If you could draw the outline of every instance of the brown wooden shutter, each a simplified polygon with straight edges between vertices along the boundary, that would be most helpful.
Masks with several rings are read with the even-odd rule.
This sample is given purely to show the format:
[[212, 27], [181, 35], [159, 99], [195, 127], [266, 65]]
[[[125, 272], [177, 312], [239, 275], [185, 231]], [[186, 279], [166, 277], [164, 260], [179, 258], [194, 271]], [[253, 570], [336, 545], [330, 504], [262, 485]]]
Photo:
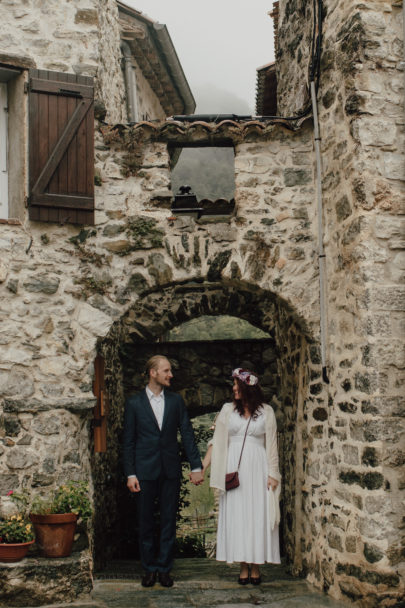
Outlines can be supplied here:
[[94, 97], [93, 78], [71, 74], [31, 69], [29, 84], [29, 183], [30, 187], [29, 206], [29, 216], [31, 220], [50, 222], [85, 224], [94, 224]]
[[94, 445], [94, 452], [106, 452], [107, 448], [107, 416], [109, 407], [108, 396], [105, 385], [105, 362], [103, 356], [97, 355], [94, 364], [94, 370], [93, 393], [97, 398], [97, 404], [94, 408], [93, 413]]

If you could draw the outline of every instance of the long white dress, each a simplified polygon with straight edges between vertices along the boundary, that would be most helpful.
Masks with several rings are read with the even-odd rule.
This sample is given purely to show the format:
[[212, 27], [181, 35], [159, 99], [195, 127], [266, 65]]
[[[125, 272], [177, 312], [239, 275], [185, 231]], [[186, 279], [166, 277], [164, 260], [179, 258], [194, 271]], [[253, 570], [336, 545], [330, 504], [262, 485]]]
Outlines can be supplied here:
[[[216, 559], [220, 561], [262, 564], [266, 562], [280, 563], [278, 524], [271, 529], [269, 518], [270, 511], [269, 494], [272, 490], [267, 490], [267, 467], [265, 445], [265, 415], [261, 411], [256, 419], [251, 421], [249, 426], [239, 471], [240, 486], [220, 495]], [[244, 436], [248, 420], [240, 416], [238, 412], [234, 411], [230, 414], [228, 425], [228, 451], [227, 472], [233, 472], [237, 469]]]

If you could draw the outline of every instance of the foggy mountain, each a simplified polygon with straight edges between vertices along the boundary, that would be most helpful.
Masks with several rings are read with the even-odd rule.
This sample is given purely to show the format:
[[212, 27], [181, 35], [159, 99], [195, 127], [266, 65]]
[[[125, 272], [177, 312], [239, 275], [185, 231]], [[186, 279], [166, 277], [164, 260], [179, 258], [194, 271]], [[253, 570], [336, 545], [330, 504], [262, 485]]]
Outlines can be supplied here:
[[[190, 185], [198, 200], [207, 198], [214, 200], [219, 198], [232, 199], [234, 195], [234, 157], [233, 148], [189, 148], [182, 151], [179, 159], [172, 173], [172, 190], [175, 195], [181, 185]], [[250, 115], [251, 111], [247, 102], [228, 92], [211, 85], [206, 85], [205, 87], [192, 89], [197, 105], [196, 114], [229, 114]]]

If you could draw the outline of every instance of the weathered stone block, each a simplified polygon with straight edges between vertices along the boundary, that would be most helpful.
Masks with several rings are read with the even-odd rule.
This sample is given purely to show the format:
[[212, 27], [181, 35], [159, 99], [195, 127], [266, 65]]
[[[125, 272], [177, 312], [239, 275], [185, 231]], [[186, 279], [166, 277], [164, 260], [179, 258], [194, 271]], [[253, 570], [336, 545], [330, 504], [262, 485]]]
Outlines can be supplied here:
[[323, 421], [327, 420], [328, 416], [328, 413], [326, 409], [324, 408], [318, 407], [320, 408], [315, 408], [315, 409], [312, 414], [315, 420]]
[[343, 447], [344, 461], [346, 464], [350, 464], [355, 465], [359, 464], [359, 451], [357, 447], [355, 446], [348, 445], [344, 445]]
[[173, 276], [173, 271], [171, 267], [164, 261], [164, 256], [160, 253], [154, 253], [149, 256], [147, 265], [148, 267], [149, 274], [155, 278], [157, 284], [163, 284], [168, 283], [172, 280]]
[[363, 117], [357, 119], [352, 123], [353, 135], [363, 146], [383, 146], [392, 145], [396, 139], [397, 133], [396, 125], [392, 121], [380, 119], [376, 119], [375, 117]]
[[44, 412], [35, 417], [32, 424], [32, 429], [36, 432], [42, 435], [47, 435], [58, 434], [62, 427], [62, 419], [60, 415], [50, 414], [48, 412]]
[[78, 23], [83, 23], [89, 25], [98, 25], [98, 15], [97, 10], [93, 9], [80, 9], [76, 11], [75, 18], [75, 23], [80, 24]]
[[357, 405], [351, 402], [341, 402], [337, 404], [339, 408], [342, 412], [354, 414], [358, 409]]
[[374, 467], [379, 466], [379, 465], [381, 461], [380, 457], [376, 448], [370, 447], [365, 447], [362, 453], [362, 458], [361, 460], [363, 465]]
[[38, 463], [39, 458], [37, 453], [32, 450], [28, 448], [22, 447], [17, 448], [13, 448], [7, 452], [6, 461], [7, 466], [11, 469], [26, 469]]
[[80, 325], [90, 332], [99, 337], [106, 335], [110, 328], [112, 323], [111, 317], [93, 307], [86, 303], [82, 302], [78, 305], [75, 316], [78, 323]]
[[92, 560], [90, 554], [86, 551], [81, 553], [74, 553], [69, 557], [52, 559], [33, 557], [14, 564], [0, 564], [0, 577], [4, 585], [2, 592], [3, 606], [40, 606], [47, 604], [71, 602], [76, 600], [81, 594], [90, 593], [92, 586]]
[[4, 418], [4, 426], [5, 434], [10, 437], [16, 437], [19, 435], [21, 428], [20, 424], [17, 418], [17, 416], [13, 415], [6, 415]]
[[17, 488], [18, 484], [18, 474], [14, 473], [3, 473], [0, 476], [0, 496], [5, 496], [8, 492]]
[[140, 273], [135, 273], [131, 275], [131, 276], [128, 282], [126, 289], [131, 292], [133, 291], [137, 293], [140, 293], [146, 290], [149, 286], [147, 281], [145, 277]]
[[343, 544], [341, 536], [336, 532], [330, 532], [327, 539], [328, 541], [329, 546], [333, 549], [335, 549], [340, 552], [343, 552]]
[[375, 563], [379, 561], [384, 557], [384, 553], [377, 547], [374, 546], [367, 543], [365, 543], [363, 551], [364, 555], [366, 559], [369, 563]]
[[284, 183], [286, 187], [290, 187], [309, 184], [313, 181], [312, 171], [301, 169], [288, 168], [284, 170], [283, 174], [284, 176]]
[[96, 404], [96, 398], [94, 397], [82, 398], [73, 397], [65, 399], [55, 399], [51, 401], [43, 401], [35, 399], [4, 399], [4, 412], [30, 412], [34, 413], [52, 410], [53, 409], [64, 409], [77, 412], [85, 412], [93, 408]]
[[43, 273], [27, 280], [23, 284], [25, 289], [30, 292], [41, 292], [47, 294], [54, 294], [58, 289], [61, 280], [57, 277], [52, 277], [47, 274]]
[[347, 536], [345, 539], [345, 546], [346, 550], [350, 553], [356, 553], [357, 549], [357, 538], [354, 536]]
[[220, 253], [209, 263], [209, 269], [207, 275], [207, 279], [210, 281], [215, 281], [220, 279], [223, 270], [226, 266], [231, 256], [231, 251], [227, 250]]
[[357, 579], [362, 582], [367, 582], [374, 585], [382, 584], [395, 587], [399, 585], [400, 581], [399, 576], [396, 574], [363, 570], [362, 568], [353, 564], [348, 564], [338, 563], [336, 569], [336, 573], [340, 574], [344, 573]]
[[382, 215], [376, 217], [374, 231], [376, 237], [382, 239], [403, 238], [405, 233], [405, 220], [396, 216], [390, 216]]
[[352, 212], [350, 203], [349, 202], [348, 198], [345, 194], [335, 205], [336, 213], [337, 220], [340, 222], [350, 216]]
[[383, 157], [384, 163], [384, 174], [386, 178], [397, 180], [402, 180], [405, 173], [405, 155], [389, 153], [385, 153]]

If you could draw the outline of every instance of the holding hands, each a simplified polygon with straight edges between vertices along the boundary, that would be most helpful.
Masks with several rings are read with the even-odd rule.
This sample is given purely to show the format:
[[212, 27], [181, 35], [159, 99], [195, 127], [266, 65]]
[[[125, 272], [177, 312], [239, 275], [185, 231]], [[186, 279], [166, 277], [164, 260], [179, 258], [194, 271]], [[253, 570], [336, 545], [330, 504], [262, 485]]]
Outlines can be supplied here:
[[195, 471], [197, 472], [191, 472], [189, 475], [190, 482], [197, 486], [202, 484], [204, 481], [204, 472], [202, 471]]
[[279, 483], [278, 480], [270, 476], [268, 476], [267, 487], [269, 491], [270, 487], [273, 491], [276, 490], [277, 487]]

